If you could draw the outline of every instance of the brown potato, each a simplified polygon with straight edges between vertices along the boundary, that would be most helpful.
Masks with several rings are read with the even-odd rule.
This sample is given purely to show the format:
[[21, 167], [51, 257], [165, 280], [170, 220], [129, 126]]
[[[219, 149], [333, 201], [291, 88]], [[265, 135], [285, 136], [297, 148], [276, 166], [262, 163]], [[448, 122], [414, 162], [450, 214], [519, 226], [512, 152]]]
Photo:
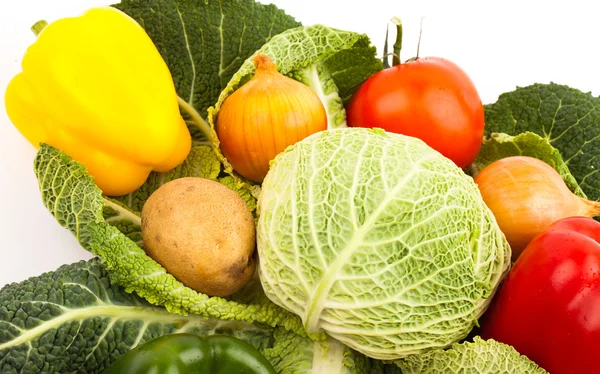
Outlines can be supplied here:
[[165, 268], [168, 272], [185, 285], [209, 296], [229, 296], [243, 287], [252, 277], [256, 268], [255, 248], [256, 244], [255, 222], [251, 213], [242, 199], [234, 192], [220, 183], [207, 179], [190, 177], [178, 179], [165, 184], [152, 194], [143, 207], [141, 220], [143, 241], [146, 253]]

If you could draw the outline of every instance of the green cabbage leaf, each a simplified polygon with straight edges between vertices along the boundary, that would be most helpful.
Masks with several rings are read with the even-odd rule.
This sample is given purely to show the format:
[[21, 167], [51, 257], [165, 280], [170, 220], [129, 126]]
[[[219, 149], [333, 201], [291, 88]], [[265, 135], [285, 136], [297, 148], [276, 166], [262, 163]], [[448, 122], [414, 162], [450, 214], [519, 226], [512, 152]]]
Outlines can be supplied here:
[[[261, 292], [253, 292], [252, 299], [245, 303], [204, 295], [186, 287], [146, 254], [144, 250], [128, 235], [122, 233], [119, 229], [127, 219], [135, 220], [129, 211], [106, 199], [86, 171], [84, 166], [74, 161], [60, 150], [47, 145], [42, 145], [35, 159], [35, 170], [38, 178], [43, 203], [60, 224], [74, 233], [83, 247], [101, 258], [109, 271], [112, 282], [125, 288], [126, 292], [135, 292], [153, 304], [163, 306], [171, 312], [181, 314], [194, 314], [207, 318], [261, 323], [273, 327], [279, 325], [300, 334], [304, 333], [300, 321], [294, 316], [268, 301]], [[206, 177], [201, 171], [212, 171], [205, 163], [212, 164], [216, 160], [213, 152], [207, 153], [197, 152], [201, 155], [212, 154], [213, 158], [200, 157], [196, 161], [196, 167], [190, 169], [198, 173], [193, 176]], [[108, 210], [112, 214], [105, 220], [105, 215]]]
[[205, 336], [213, 334], [224, 334], [248, 341], [269, 359], [278, 373], [287, 374], [369, 374], [398, 373], [400, 368], [369, 359], [333, 340], [317, 341], [291, 333], [280, 327], [274, 328], [256, 323], [234, 321], [191, 314], [185, 316], [168, 312], [165, 308], [155, 306], [112, 282], [106, 266], [96, 257], [91, 260], [65, 265], [54, 271], [3, 287], [0, 291], [0, 372], [4, 374], [71, 373], [100, 374], [122, 355], [139, 345], [163, 335], [186, 332]]
[[525, 132], [532, 132], [547, 140], [549, 144], [558, 150], [570, 172], [587, 197], [593, 200], [600, 200], [600, 158], [597, 153], [600, 148], [600, 99], [582, 91], [563, 85], [551, 83], [549, 84], [535, 84], [502, 94], [496, 102], [485, 106], [486, 135], [500, 133], [515, 136]]
[[216, 102], [221, 92], [246, 59], [274, 36], [288, 29], [301, 26], [295, 19], [273, 5], [263, 5], [251, 0], [124, 0], [114, 6], [131, 16], [145, 29], [169, 68], [179, 97], [182, 110], [196, 141], [201, 143], [207, 140], [205, 135], [200, 129], [206, 132], [207, 109]]
[[541, 368], [525, 356], [521, 355], [511, 346], [491, 340], [484, 340], [479, 337], [475, 337], [473, 342], [465, 342], [461, 344], [454, 344], [449, 350], [434, 350], [422, 355], [411, 356], [395, 363], [402, 369], [402, 374], [433, 374], [442, 373], [465, 374], [511, 374], [515, 373], [524, 374], [547, 374], [547, 371]]

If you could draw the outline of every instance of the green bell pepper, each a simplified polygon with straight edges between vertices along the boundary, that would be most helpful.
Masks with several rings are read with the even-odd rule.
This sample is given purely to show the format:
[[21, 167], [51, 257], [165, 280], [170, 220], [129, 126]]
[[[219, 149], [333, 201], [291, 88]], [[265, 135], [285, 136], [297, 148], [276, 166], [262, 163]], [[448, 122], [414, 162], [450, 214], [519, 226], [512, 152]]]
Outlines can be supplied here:
[[122, 356], [102, 374], [185, 374], [276, 374], [275, 370], [265, 357], [255, 348], [247, 342], [229, 336], [219, 335], [214, 335], [206, 337], [185, 333], [162, 336], [139, 346]]

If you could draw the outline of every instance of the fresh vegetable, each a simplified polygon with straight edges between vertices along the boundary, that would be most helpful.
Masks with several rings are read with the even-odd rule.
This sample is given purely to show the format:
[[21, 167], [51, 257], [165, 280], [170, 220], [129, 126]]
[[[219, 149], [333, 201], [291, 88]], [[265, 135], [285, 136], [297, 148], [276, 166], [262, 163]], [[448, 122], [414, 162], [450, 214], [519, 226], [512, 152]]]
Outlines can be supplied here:
[[570, 190], [579, 197], [586, 198], [586, 196], [571, 173], [560, 152], [549, 143], [548, 139], [542, 137], [532, 132], [525, 132], [515, 136], [511, 136], [503, 133], [494, 133], [485, 139], [478, 155], [476, 159], [469, 169], [470, 175], [475, 176], [480, 171], [495, 161], [508, 157], [515, 156], [527, 156], [536, 158], [543, 161], [554, 168], [560, 175]]
[[[118, 202], [104, 198], [82, 165], [74, 161], [60, 151], [49, 146], [42, 146], [35, 159], [35, 169], [38, 176], [43, 202], [59, 223], [77, 235], [78, 240], [85, 249], [98, 256], [105, 262], [114, 282], [130, 291], [134, 291], [151, 303], [166, 307], [170, 312], [181, 314], [196, 314], [206, 318], [215, 318], [259, 323], [270, 326], [284, 326], [289, 330], [305, 335], [299, 319], [268, 301], [259, 288], [255, 293], [243, 293], [243, 301], [233, 295], [230, 299], [212, 298], [185, 286], [153, 259], [139, 246], [144, 244], [131, 239], [132, 233], [141, 226], [140, 217], [127, 210]], [[177, 172], [187, 172], [197, 177], [210, 178], [215, 175], [212, 165], [217, 162], [215, 154], [208, 148], [205, 153], [198, 153], [196, 159], [186, 161]], [[207, 146], [198, 146], [202, 150]]]
[[[190, 333], [205, 337], [215, 334], [225, 334], [251, 343], [269, 360], [277, 373], [286, 374], [334, 373], [349, 374], [399, 374], [400, 370], [397, 366], [366, 358], [332, 339], [314, 342], [307, 338], [286, 331], [282, 328], [273, 329], [261, 324], [244, 323], [204, 318], [197, 315], [181, 315], [169, 313], [163, 308], [152, 306], [134, 294], [129, 293], [111, 281], [106, 268], [97, 258], [61, 267], [55, 271], [31, 278], [21, 283], [8, 285], [0, 289], [0, 370], [3, 374], [60, 372], [65, 374], [83, 372], [93, 374], [103, 372], [130, 350], [164, 335]], [[489, 341], [485, 343], [477, 338], [474, 344], [455, 345], [450, 351], [435, 351], [427, 355], [411, 356], [397, 363], [406, 372], [435, 373], [447, 365], [458, 372], [472, 372], [486, 361], [486, 368], [493, 367], [506, 368], [511, 373], [522, 372], [509, 369], [535, 367], [506, 346]]]
[[486, 126], [485, 131], [488, 136], [493, 133], [503, 133], [514, 136], [526, 132], [532, 132], [547, 140], [554, 147], [559, 151], [572, 175], [590, 200], [600, 200], [600, 159], [597, 155], [600, 148], [600, 139], [597, 135], [600, 121], [600, 99], [582, 91], [563, 85], [552, 83], [548, 84], [535, 84], [502, 94], [496, 103], [485, 105]]
[[[208, 108], [216, 103], [223, 89], [249, 56], [282, 31], [300, 26], [299, 22], [274, 5], [264, 5], [251, 0], [237, 0], [225, 2], [201, 2], [186, 0], [124, 0], [114, 6], [127, 14], [144, 27], [171, 71], [181, 109], [196, 146], [212, 143], [213, 150], [198, 146], [199, 153], [192, 150], [183, 167], [169, 173], [151, 173], [148, 181], [137, 190], [118, 200], [138, 216], [146, 199], [165, 181], [185, 176], [198, 176], [196, 165], [203, 156], [211, 161], [209, 170], [203, 170], [202, 174], [217, 172], [214, 179], [238, 192], [253, 211], [255, 207], [255, 199], [251, 190], [232, 175], [230, 169], [226, 170], [211, 153], [218, 150], [218, 141], [215, 134], [201, 130], [208, 128]], [[127, 228], [122, 231], [128, 233]]]
[[[347, 106], [348, 126], [353, 127], [382, 128], [388, 131], [419, 138], [463, 168], [471, 164], [478, 154], [484, 133], [484, 112], [482, 103], [476, 88], [467, 74], [456, 64], [446, 59], [435, 57], [418, 57], [383, 70], [373, 75], [362, 84]], [[401, 24], [399, 24], [397, 45], [401, 40]]]
[[554, 222], [562, 218], [573, 216], [581, 216], [592, 217], [600, 215], [600, 203], [584, 199], [573, 194], [555, 169], [539, 159], [526, 156], [511, 156], [494, 162], [485, 168], [475, 176], [475, 181], [487, 206], [491, 209], [502, 231], [506, 236], [512, 250], [512, 257], [515, 261], [523, 250], [534, 237], [543, 231]]
[[481, 373], [498, 374], [548, 374], [545, 370], [524, 356], [519, 354], [513, 347], [491, 340], [484, 340], [479, 337], [475, 337], [473, 342], [465, 342], [461, 344], [454, 344], [450, 350], [434, 350], [421, 355], [412, 355], [395, 363], [402, 369], [402, 374], [431, 374], [446, 373], [477, 374]]
[[153, 306], [134, 294], [129, 293], [112, 282], [105, 266], [97, 259], [62, 266], [55, 271], [31, 278], [21, 283], [8, 285], [0, 289], [0, 372], [4, 374], [29, 373], [101, 373], [125, 353], [138, 346], [161, 336], [177, 333], [192, 333], [204, 336], [215, 334], [225, 334], [248, 341], [261, 350], [268, 348], [272, 333], [269, 328], [252, 324], [204, 318], [199, 315], [182, 315], [170, 313], [163, 308]]
[[264, 181], [258, 203], [257, 246], [260, 260], [258, 273], [266, 295], [275, 303], [301, 317], [307, 333], [317, 333], [322, 331], [370, 357], [389, 360], [421, 353], [431, 348], [445, 347], [465, 337], [486, 308], [497, 286], [509, 267], [510, 249], [491, 212], [485, 205], [473, 180], [453, 163], [418, 139], [382, 131], [354, 128], [319, 132], [297, 143], [275, 158]]
[[103, 374], [144, 374], [151, 373], [158, 374], [181, 373], [208, 374], [275, 374], [273, 367], [259, 351], [248, 343], [233, 337], [221, 335], [212, 335], [205, 338], [192, 334], [183, 333], [163, 336], [141, 345], [124, 355], [107, 369]]
[[181, 164], [189, 153], [191, 144], [190, 134], [180, 113], [173, 80], [167, 66], [151, 40], [137, 22], [121, 11], [108, 7], [92, 8], [80, 17], [61, 19], [46, 26], [40, 33], [35, 43], [29, 47], [22, 61], [22, 72], [15, 76], [8, 85], [5, 96], [6, 110], [11, 120], [23, 135], [37, 148], [42, 143], [48, 143], [63, 150], [85, 166], [99, 187], [105, 194], [114, 196], [128, 194], [141, 186], [152, 170], [166, 172]]
[[[123, 355], [138, 346], [164, 335], [188, 333], [206, 337], [216, 334], [227, 335], [249, 342], [265, 356], [279, 374], [339, 373], [344, 374], [399, 374], [399, 368], [363, 356], [332, 339], [314, 342], [306, 337], [287, 332], [283, 327], [273, 328], [264, 324], [226, 321], [224, 309], [222, 318], [207, 318], [194, 314], [184, 315], [169, 313], [163, 308], [150, 305], [146, 301], [118, 286], [111, 280], [106, 267], [97, 258], [61, 267], [55, 271], [31, 278], [21, 283], [8, 285], [0, 289], [0, 373], [5, 374], [27, 374], [50, 373], [72, 374], [84, 372], [90, 374], [102, 373]], [[216, 299], [208, 302], [216, 306]], [[235, 313], [240, 311], [231, 309], [229, 313]]]
[[256, 269], [255, 246], [255, 225], [253, 216], [243, 200], [234, 192], [225, 186], [209, 179], [188, 177], [176, 179], [165, 184], [152, 194], [143, 207], [141, 219], [141, 225], [144, 247], [147, 254], [163, 266], [172, 275], [186, 286], [210, 296], [228, 296], [240, 290], [252, 277]]
[[[188, 332], [204, 337], [220, 333], [241, 338], [257, 348], [278, 373], [373, 373], [426, 372], [504, 370], [508, 372], [544, 372], [509, 347], [490, 340], [458, 343], [477, 323], [509, 266], [510, 248], [472, 180], [446, 158], [415, 138], [365, 129], [333, 129], [347, 126], [344, 106], [362, 82], [382, 67], [367, 36], [319, 25], [303, 27], [274, 6], [264, 6], [248, 0], [225, 2], [199, 2], [184, 0], [127, 0], [116, 6], [139, 22], [153, 41], [171, 72], [178, 103], [194, 142], [186, 160], [168, 172], [151, 172], [143, 186], [117, 199], [104, 196], [84, 166], [70, 158], [68, 150], [43, 144], [34, 162], [43, 202], [60, 224], [74, 233], [84, 248], [101, 258], [0, 290], [0, 373], [79, 372], [100, 373], [134, 347], [160, 336]], [[256, 208], [256, 197], [261, 196], [259, 223], [267, 259], [261, 274], [227, 297], [211, 297], [186, 286], [149, 255], [154, 237], [143, 227], [140, 212], [153, 207], [150, 197], [170, 182], [188, 177], [206, 178], [230, 189], [242, 199], [246, 213]], [[324, 110], [329, 131], [311, 135], [277, 157], [263, 190], [236, 172], [223, 153], [218, 131], [230, 97], [243, 92], [256, 74], [256, 56], [268, 56], [279, 73], [311, 88]], [[575, 158], [558, 155], [558, 142], [539, 134], [533, 122], [534, 135], [517, 136], [501, 143], [486, 139], [485, 147], [499, 151], [483, 155], [467, 170], [475, 175], [484, 163], [503, 156], [508, 143], [516, 145], [518, 152], [550, 161], [572, 190], [583, 195], [576, 182], [586, 184], [586, 174], [569, 173]], [[205, 217], [196, 222], [180, 222], [169, 232], [179, 244], [186, 225], [205, 225], [211, 233], [224, 229]], [[187, 205], [215, 203], [216, 195], [199, 193]], [[394, 366], [365, 356], [344, 343], [376, 358], [399, 359]], [[559, 111], [549, 114], [543, 106], [537, 109], [549, 119]], [[592, 129], [587, 129], [586, 142], [594, 142]], [[239, 216], [217, 209], [232, 221]], [[516, 114], [511, 106], [510, 116], [517, 118], [528, 109]], [[525, 106], [536, 102], [520, 97]], [[90, 282], [96, 271], [103, 273]]]
[[[172, 72], [178, 94], [189, 104], [181, 107], [193, 130], [206, 114], [206, 108], [215, 103], [216, 97], [223, 101], [239, 84], [252, 76], [254, 65], [249, 57], [259, 49], [277, 62], [281, 73], [308, 83], [325, 101], [330, 125], [341, 126], [346, 122], [341, 102], [350, 96], [353, 86], [381, 67], [381, 61], [375, 58], [375, 50], [365, 35], [329, 28], [324, 26], [296, 27], [285, 32], [281, 31], [298, 24], [274, 6], [265, 6], [250, 0], [239, 0], [223, 3], [180, 0], [155, 0], [151, 2], [128, 0], [117, 6], [144, 25]], [[197, 314], [205, 317], [258, 323], [271, 326], [281, 326], [300, 335], [305, 335], [300, 318], [270, 303], [259, 286], [255, 293], [243, 293], [243, 301], [233, 294], [229, 299], [211, 298], [183, 285], [144, 252], [142, 246], [139, 214], [149, 196], [166, 182], [183, 177], [200, 177], [215, 180], [234, 190], [244, 199], [251, 210], [255, 207], [257, 189], [249, 189], [241, 179], [229, 174], [232, 169], [218, 152], [218, 142], [214, 148], [203, 143], [203, 138], [194, 132], [195, 144], [184, 163], [168, 173], [152, 173], [144, 185], [129, 195], [114, 199], [104, 197], [82, 165], [72, 160], [63, 152], [51, 146], [40, 147], [35, 162], [35, 172], [40, 185], [43, 203], [60, 224], [72, 232], [85, 249], [100, 257], [107, 265], [115, 283], [174, 313]], [[211, 126], [220, 106], [219, 102], [207, 115]], [[221, 95], [217, 94], [227, 84]]]
[[481, 333], [484, 338], [491, 338], [511, 345], [553, 374], [578, 373], [600, 373], [600, 369], [593, 358], [600, 349], [600, 280], [599, 276], [600, 262], [600, 222], [584, 217], [570, 217], [556, 222], [532, 240], [517, 261], [504, 283], [488, 314], [484, 316]]
[[[256, 68], [253, 58], [259, 54], [265, 54], [275, 63], [279, 72], [305, 84], [315, 92], [323, 104], [327, 115], [327, 128], [346, 128], [346, 113], [343, 105], [350, 97], [361, 81], [375, 72], [381, 70], [382, 62], [375, 58], [375, 48], [371, 46], [368, 37], [357, 33], [334, 29], [321, 25], [314, 25], [289, 29], [275, 36], [248, 58], [228, 82], [214, 106], [208, 110], [208, 119], [212, 128], [216, 128], [221, 109], [228, 97], [254, 76]], [[220, 152], [220, 148], [216, 150], [226, 172], [233, 172], [231, 164]], [[255, 190], [254, 196], [258, 196], [259, 192]]]
[[225, 100], [217, 117], [216, 130], [223, 153], [235, 170], [244, 177], [260, 184], [268, 172], [270, 161], [287, 147], [312, 134], [327, 129], [327, 115], [319, 97], [306, 85], [279, 73], [275, 65], [267, 55], [260, 53], [252, 58], [256, 67], [256, 72], [252, 79], [237, 90]]

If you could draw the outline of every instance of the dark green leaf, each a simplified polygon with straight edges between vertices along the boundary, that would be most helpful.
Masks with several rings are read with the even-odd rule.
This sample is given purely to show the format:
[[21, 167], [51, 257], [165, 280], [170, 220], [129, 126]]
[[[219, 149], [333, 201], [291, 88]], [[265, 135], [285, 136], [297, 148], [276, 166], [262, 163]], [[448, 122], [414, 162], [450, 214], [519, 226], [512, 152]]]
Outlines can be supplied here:
[[63, 266], [56, 270], [17, 284], [6, 285], [0, 292], [0, 372], [4, 374], [69, 373], [100, 373], [120, 356], [140, 344], [166, 334], [185, 332], [206, 335], [218, 333], [231, 335], [248, 341], [261, 350], [271, 346], [273, 330], [253, 324], [232, 321], [228, 322], [215, 319], [206, 319], [196, 315], [183, 316], [167, 312], [164, 308], [152, 306], [142, 299], [111, 283], [105, 267], [97, 258], [87, 261]]
[[263, 5], [251, 0], [125, 0], [114, 6], [123, 11], [139, 22], [149, 35], [169, 67], [179, 96], [193, 107], [205, 120], [207, 116], [206, 109], [216, 103], [219, 95], [235, 72], [239, 69], [244, 61], [272, 37], [287, 29], [301, 25], [290, 16], [273, 5]]
[[499, 132], [514, 135], [529, 131], [535, 133], [545, 139], [554, 147], [559, 150], [567, 166], [583, 191], [591, 199], [596, 200], [600, 199], [600, 131], [600, 100], [592, 95], [567, 86], [552, 83], [550, 84], [535, 84], [501, 95], [496, 103], [485, 106], [486, 129], [486, 135]]

